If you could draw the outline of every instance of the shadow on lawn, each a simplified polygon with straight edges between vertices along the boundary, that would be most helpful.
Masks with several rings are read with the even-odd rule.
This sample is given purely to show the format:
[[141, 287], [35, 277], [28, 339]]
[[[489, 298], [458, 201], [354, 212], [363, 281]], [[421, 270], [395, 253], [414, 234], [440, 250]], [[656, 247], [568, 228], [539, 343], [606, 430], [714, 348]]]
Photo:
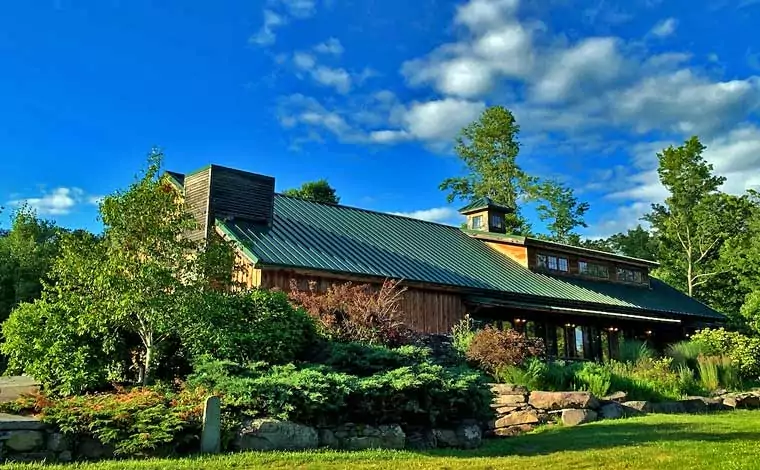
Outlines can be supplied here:
[[628, 446], [640, 445], [655, 442], [675, 442], [682, 441], [703, 442], [760, 441], [760, 432], [730, 432], [716, 433], [695, 431], [695, 426], [687, 424], [650, 424], [617, 422], [614, 426], [606, 425], [592, 425], [569, 428], [559, 428], [549, 429], [533, 434], [527, 434], [511, 438], [489, 440], [481, 449], [466, 452], [440, 451], [429, 452], [433, 455], [469, 458], [473, 457], [524, 456], [544, 455], [565, 451], [574, 451], [597, 450]]

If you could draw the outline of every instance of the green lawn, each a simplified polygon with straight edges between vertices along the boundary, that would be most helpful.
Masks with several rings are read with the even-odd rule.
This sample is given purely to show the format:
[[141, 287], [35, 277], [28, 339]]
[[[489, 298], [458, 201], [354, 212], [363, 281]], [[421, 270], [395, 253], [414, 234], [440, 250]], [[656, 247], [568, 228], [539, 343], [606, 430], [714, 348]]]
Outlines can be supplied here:
[[331, 451], [280, 453], [248, 453], [202, 458], [125, 461], [62, 465], [20, 464], [3, 466], [7, 469], [64, 469], [68, 470], [155, 469], [304, 468], [392, 469], [399, 468], [430, 468], [435, 469], [470, 468], [561, 469], [655, 469], [659, 470], [700, 469], [760, 469], [760, 412], [737, 411], [711, 415], [653, 415], [633, 419], [600, 422], [575, 428], [551, 428], [514, 438], [488, 441], [481, 449], [473, 451], [438, 451], [424, 452], [390, 451], [340, 452]]

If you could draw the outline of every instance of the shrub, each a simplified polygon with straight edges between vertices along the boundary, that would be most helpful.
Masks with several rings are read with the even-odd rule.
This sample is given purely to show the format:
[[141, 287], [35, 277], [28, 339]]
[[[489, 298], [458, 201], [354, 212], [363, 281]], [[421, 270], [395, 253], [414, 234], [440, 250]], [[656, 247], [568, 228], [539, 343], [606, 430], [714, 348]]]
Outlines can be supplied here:
[[360, 343], [329, 343], [327, 356], [323, 363], [338, 371], [360, 376], [367, 376], [386, 371], [423, 362], [429, 359], [430, 350], [425, 348], [407, 345], [394, 349], [378, 345], [371, 345]]
[[611, 373], [611, 391], [624, 391], [628, 393], [628, 398], [632, 400], [645, 400], [654, 401], [675, 400], [680, 398], [686, 393], [681, 387], [681, 381], [676, 373], [671, 368], [670, 359], [658, 359], [644, 358], [635, 363], [625, 363], [611, 360], [607, 365]]
[[571, 390], [574, 380], [575, 371], [578, 367], [577, 363], [568, 363], [564, 361], [554, 361], [547, 364], [544, 379], [542, 387], [549, 391], [562, 391]]
[[643, 359], [651, 359], [655, 357], [654, 351], [644, 342], [637, 340], [625, 340], [620, 342], [619, 347], [619, 354], [618, 359], [622, 362], [634, 364]]
[[711, 392], [717, 390], [720, 385], [719, 374], [719, 358], [712, 356], [699, 356], [697, 363], [700, 382], [703, 388]]
[[467, 352], [467, 359], [477, 364], [484, 370], [494, 375], [499, 369], [509, 366], [519, 366], [531, 357], [543, 357], [545, 353], [543, 340], [536, 338], [529, 338], [511, 329], [503, 331], [489, 326], [477, 332]]
[[503, 383], [523, 386], [531, 390], [540, 390], [545, 388], [546, 378], [548, 367], [544, 362], [536, 358], [530, 358], [523, 367], [519, 366], [507, 365], [497, 370], [495, 377], [498, 382]]
[[339, 285], [331, 285], [324, 294], [317, 291], [315, 282], [310, 282], [308, 291], [300, 291], [296, 281], [292, 279], [290, 297], [296, 303], [304, 308], [317, 322], [322, 332], [328, 339], [349, 342], [353, 341], [394, 346], [408, 343], [412, 338], [411, 332], [404, 323], [401, 302], [406, 289], [400, 286], [400, 281], [386, 280], [378, 291], [370, 285], [354, 285], [350, 282]]
[[453, 347], [461, 356], [465, 357], [468, 350], [476, 333], [474, 321], [467, 313], [463, 319], [458, 322], [452, 329], [451, 334]]
[[289, 363], [303, 356], [305, 351], [313, 344], [316, 334], [315, 324], [305, 311], [293, 307], [283, 292], [260, 289], [242, 293], [200, 292], [190, 304], [192, 315], [185, 315], [187, 322], [181, 329], [182, 342], [194, 358], [209, 355], [218, 359], [244, 363], [256, 361], [264, 361], [274, 364]]
[[581, 391], [587, 391], [598, 397], [603, 397], [609, 392], [612, 381], [612, 375], [609, 369], [599, 364], [587, 362], [582, 364], [574, 370], [573, 379], [573, 389]]
[[151, 388], [140, 388], [114, 393], [87, 395], [58, 399], [53, 399], [40, 395], [22, 398], [13, 404], [6, 404], [4, 410], [14, 409], [18, 412], [41, 414], [43, 421], [57, 427], [65, 434], [75, 436], [89, 435], [106, 445], [113, 445], [116, 455], [146, 455], [155, 452], [168, 453], [180, 449], [188, 450], [196, 446], [201, 427], [202, 405], [206, 395], [205, 390], [171, 392], [155, 387]]
[[692, 336], [691, 340], [704, 348], [703, 354], [713, 356], [724, 356], [728, 357], [744, 378], [755, 379], [760, 375], [760, 338], [749, 337], [737, 332], [726, 331], [724, 328], [714, 329], [707, 328], [699, 331]]
[[45, 300], [39, 300], [32, 303], [21, 304], [2, 325], [4, 340], [0, 348], [8, 358], [7, 374], [26, 374], [34, 377], [42, 383], [46, 389], [54, 393], [66, 396], [104, 387], [110, 378], [108, 371], [113, 368], [117, 345], [122, 344], [114, 330], [87, 323], [81, 324], [63, 304]]
[[189, 381], [190, 385], [207, 387], [221, 394], [225, 413], [241, 416], [263, 417], [268, 416], [314, 425], [332, 425], [344, 422], [371, 424], [394, 423], [431, 425], [452, 422], [466, 418], [486, 417], [490, 411], [491, 396], [482, 374], [469, 368], [447, 368], [426, 362], [397, 368], [364, 377], [359, 377], [336, 371], [324, 365], [299, 368], [293, 365], [277, 366], [268, 370], [259, 364], [246, 367], [220, 361], [202, 363]]

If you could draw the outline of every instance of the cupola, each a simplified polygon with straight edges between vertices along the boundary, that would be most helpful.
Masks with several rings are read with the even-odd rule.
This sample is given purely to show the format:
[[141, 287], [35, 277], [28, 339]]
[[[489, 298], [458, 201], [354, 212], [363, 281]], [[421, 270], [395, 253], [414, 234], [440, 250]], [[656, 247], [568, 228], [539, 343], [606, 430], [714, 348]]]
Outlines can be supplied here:
[[474, 200], [469, 204], [458, 211], [467, 217], [467, 228], [473, 230], [477, 230], [494, 233], [506, 233], [506, 229], [505, 218], [507, 214], [513, 212], [512, 208], [502, 205], [496, 203], [488, 197], [482, 197]]

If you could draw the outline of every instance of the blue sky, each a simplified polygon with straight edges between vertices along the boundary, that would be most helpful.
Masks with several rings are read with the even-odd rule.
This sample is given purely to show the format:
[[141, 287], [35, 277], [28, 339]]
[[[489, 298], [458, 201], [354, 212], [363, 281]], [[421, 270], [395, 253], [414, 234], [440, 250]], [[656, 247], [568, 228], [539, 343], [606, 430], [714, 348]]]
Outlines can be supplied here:
[[451, 223], [459, 220], [437, 187], [441, 180], [462, 171], [449, 146], [458, 129], [477, 117], [486, 105], [501, 104], [513, 110], [522, 128], [521, 164], [530, 172], [567, 181], [590, 206], [588, 236], [606, 235], [635, 224], [650, 203], [663, 197], [654, 171], [656, 150], [696, 133], [708, 147], [705, 157], [728, 179], [725, 190], [735, 194], [760, 184], [760, 35], [760, 0], [661, 1], [657, 0], [540, 1], [498, 0], [439, 1], [361, 0], [162, 1], [152, 0], [2, 2], [0, 13], [0, 203], [10, 209], [24, 199], [64, 226], [97, 229], [95, 199], [129, 184], [154, 144], [164, 149], [167, 168], [184, 173], [213, 162], [274, 176], [279, 190], [325, 176], [347, 204]]

